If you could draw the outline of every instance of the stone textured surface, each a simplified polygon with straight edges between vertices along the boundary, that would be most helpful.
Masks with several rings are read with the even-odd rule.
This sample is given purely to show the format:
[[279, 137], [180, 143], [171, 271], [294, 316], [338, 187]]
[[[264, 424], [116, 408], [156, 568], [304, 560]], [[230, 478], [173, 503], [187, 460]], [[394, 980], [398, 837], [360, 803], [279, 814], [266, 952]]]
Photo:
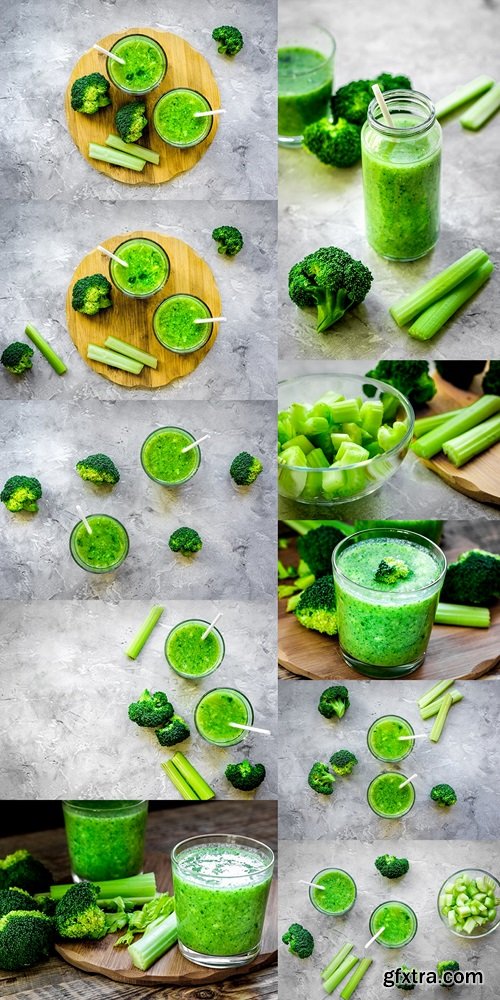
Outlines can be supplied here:
[[[499, 518], [499, 510], [496, 506], [476, 501], [456, 491], [420, 462], [410, 450], [397, 472], [390, 481], [378, 491], [360, 500], [329, 506], [298, 503], [283, 497], [279, 497], [279, 515], [282, 519], [339, 517], [353, 520], [357, 518], [415, 518], [432, 516], [452, 519], [479, 518]], [[279, 381], [303, 375], [326, 371], [364, 374], [368, 369], [367, 361], [348, 361], [330, 362], [287, 360], [279, 364]]]
[[[167, 4], [152, 0], [145, 5], [136, 0], [85, 0], [84, 4], [62, 3], [57, 0], [23, 0], [16, 4], [3, 4], [2, 21], [5, 59], [8, 71], [4, 89], [4, 116], [11, 123], [0, 144], [0, 161], [3, 167], [0, 191], [3, 197], [61, 199], [74, 203], [84, 198], [130, 200], [274, 198], [276, 178], [275, 155], [276, 130], [273, 53], [275, 42], [276, 0], [252, 0], [251, 4], [225, 0], [222, 9], [218, 0], [172, 0]], [[145, 27], [149, 24], [179, 34], [207, 57], [216, 77], [226, 114], [214, 143], [194, 169], [161, 186], [133, 186], [117, 183], [86, 164], [65, 128], [64, 95], [70, 72], [81, 54], [103, 35], [131, 27]], [[219, 55], [211, 34], [213, 28], [221, 23], [238, 25], [246, 39], [242, 52], [233, 60]]]
[[[179, 746], [221, 798], [275, 798], [277, 794], [275, 648], [273, 607], [263, 602], [209, 601], [171, 601], [168, 592], [156, 596], [167, 604], [165, 613], [136, 662], [126, 658], [123, 652], [150, 609], [150, 603], [125, 601], [113, 606], [101, 602], [60, 602], [38, 601], [30, 605], [3, 602], [0, 658], [3, 662], [0, 697], [3, 704], [2, 749], [0, 756], [0, 798], [180, 798], [159, 765], [174, 752], [159, 746], [153, 731], [139, 728], [127, 719], [127, 707], [146, 688], [166, 691], [176, 709], [191, 724], [192, 738]], [[219, 625], [226, 644], [226, 657], [216, 673], [196, 683], [176, 676], [165, 661], [163, 650], [169, 627], [191, 616], [212, 621], [218, 611], [224, 612]], [[226, 749], [210, 746], [199, 737], [193, 723], [194, 709], [202, 694], [218, 686], [232, 686], [246, 694], [254, 707], [255, 725], [270, 729], [274, 737], [251, 734], [240, 745]], [[247, 757], [265, 764], [268, 776], [256, 793], [243, 793], [233, 789], [222, 774], [228, 763]]]
[[[3, 571], [0, 577], [0, 599], [102, 598], [115, 602], [122, 598], [199, 597], [237, 596], [244, 599], [274, 594], [275, 489], [272, 462], [275, 417], [273, 403], [173, 403], [166, 409], [156, 402], [102, 403], [87, 400], [77, 408], [71, 403], [0, 402], [0, 484], [14, 474], [37, 475], [45, 492], [38, 514], [12, 514], [1, 504], [0, 515]], [[196, 475], [183, 487], [169, 489], [152, 482], [140, 467], [140, 447], [150, 431], [167, 424], [185, 427], [198, 437], [208, 431], [210, 440], [201, 445], [202, 463]], [[114, 574], [95, 575], [79, 568], [69, 554], [69, 534], [79, 518], [75, 506], [80, 503], [85, 513], [110, 513], [122, 521], [130, 534], [130, 549], [127, 559]], [[110, 455], [121, 471], [120, 483], [112, 489], [84, 483], [74, 470], [75, 462], [96, 450]], [[265, 468], [251, 489], [238, 491], [227, 472], [235, 454], [248, 448], [263, 460]], [[192, 561], [171, 552], [167, 543], [172, 530], [186, 523], [200, 531], [205, 545]]]
[[[375, 759], [367, 748], [366, 735], [371, 723], [382, 715], [399, 714], [411, 723], [416, 734], [430, 732], [432, 721], [422, 722], [415, 702], [430, 687], [428, 682], [398, 681], [398, 697], [394, 696], [392, 683], [387, 681], [368, 682], [360, 681], [349, 685], [350, 706], [342, 720], [325, 720], [317, 710], [320, 694], [328, 686], [318, 681], [280, 686], [280, 836], [290, 839], [376, 840], [386, 838], [436, 840], [473, 839], [492, 840], [497, 836], [500, 793], [497, 779], [498, 755], [496, 732], [500, 723], [499, 687], [496, 681], [459, 682], [464, 699], [452, 708], [439, 743], [417, 740], [413, 752], [399, 764], [387, 765]], [[371, 780], [380, 772], [398, 770], [407, 777], [418, 773], [414, 782], [416, 797], [412, 810], [402, 820], [382, 820], [374, 814], [367, 803], [366, 791]], [[332, 796], [323, 796], [308, 788], [307, 775], [315, 760], [327, 762], [332, 752], [342, 748], [351, 749], [359, 760], [352, 776], [337, 779]], [[441, 782], [449, 782], [457, 793], [458, 802], [447, 810], [437, 806], [428, 798], [431, 788]]]
[[[496, 316], [500, 302], [500, 285], [497, 273], [467, 309], [430, 342], [420, 344], [398, 328], [387, 312], [390, 305], [476, 245], [483, 246], [498, 263], [498, 228], [500, 201], [494, 172], [500, 150], [500, 127], [498, 117], [476, 134], [462, 129], [455, 114], [443, 126], [442, 226], [440, 239], [435, 251], [419, 262], [405, 264], [383, 261], [368, 245], [364, 230], [361, 165], [338, 172], [301, 150], [280, 150], [280, 289], [281, 315], [280, 356], [305, 358], [400, 357], [474, 358], [498, 354]], [[331, 11], [319, 0], [308, 5], [308, 18], [330, 26], [337, 40], [335, 86], [385, 71], [407, 73], [415, 88], [437, 100], [480, 73], [497, 75], [497, 40], [500, 25], [498, 3], [487, 0], [458, 4], [454, 0], [426, 1], [405, 8], [402, 18], [400, 0], [368, 0], [362, 6], [358, 3], [343, 4], [341, 18], [334, 4]], [[368, 299], [326, 335], [316, 334], [312, 312], [297, 310], [287, 295], [287, 274], [291, 265], [318, 247], [333, 244], [345, 248], [369, 267], [375, 278]], [[301, 0], [288, 0], [281, 6], [284, 25], [300, 25], [304, 15]]]
[[[85, 190], [78, 205], [59, 202], [4, 202], [0, 229], [8, 278], [7, 292], [0, 301], [0, 321], [4, 345], [11, 339], [23, 339], [26, 322], [34, 322], [68, 364], [68, 372], [60, 379], [37, 352], [34, 370], [19, 379], [0, 369], [0, 397], [17, 399], [42, 398], [100, 399], [175, 398], [275, 398], [276, 370], [275, 320], [276, 310], [276, 207], [266, 202], [201, 204], [197, 202], [162, 203], [140, 202], [104, 202], [97, 204]], [[151, 391], [128, 389], [111, 383], [92, 370], [79, 355], [66, 330], [65, 307], [66, 292], [77, 264], [88, 252], [108, 236], [138, 229], [156, 230], [186, 241], [210, 264], [220, 290], [226, 323], [222, 325], [212, 350], [193, 373], [161, 389]], [[236, 224], [244, 233], [245, 247], [233, 261], [219, 255], [211, 234], [214, 227], [222, 223]]]
[[[410, 994], [387, 989], [383, 981], [384, 973], [405, 964], [423, 972], [435, 972], [437, 960], [457, 959], [462, 970], [481, 970], [484, 978], [483, 986], [454, 986], [453, 995], [479, 997], [483, 1000], [494, 1000], [498, 993], [497, 945], [495, 933], [478, 941], [467, 941], [450, 934], [439, 917], [435, 906], [440, 885], [456, 871], [471, 865], [481, 867], [499, 877], [500, 843], [475, 843], [464, 839], [452, 844], [410, 840], [403, 843], [381, 840], [371, 844], [306, 841], [298, 845], [281, 839], [279, 868], [280, 882], [280, 938], [291, 922], [298, 920], [312, 932], [315, 938], [315, 952], [310, 960], [300, 961], [288, 954], [286, 946], [281, 943], [279, 955], [279, 1000], [287, 1000], [291, 997], [317, 997], [323, 995], [320, 984], [320, 972], [343, 945], [349, 942], [354, 945], [353, 953], [360, 957], [366, 954], [374, 960], [355, 996], [368, 1000], [377, 1000], [386, 995], [406, 996]], [[374, 943], [365, 954], [364, 945], [370, 937], [369, 918], [375, 906], [390, 899], [399, 899], [410, 904], [418, 916], [419, 928], [413, 942], [403, 949], [389, 950]], [[348, 871], [357, 883], [358, 895], [355, 905], [347, 916], [334, 918], [320, 913], [309, 902], [308, 887], [296, 883], [299, 878], [310, 880], [324, 867], [341, 867]], [[411, 862], [410, 871], [400, 880], [392, 881], [382, 878], [373, 866], [374, 857], [382, 853], [401, 853], [404, 845], [404, 854]], [[439, 985], [417, 986], [412, 996], [424, 996], [441, 1000], [446, 991]]]

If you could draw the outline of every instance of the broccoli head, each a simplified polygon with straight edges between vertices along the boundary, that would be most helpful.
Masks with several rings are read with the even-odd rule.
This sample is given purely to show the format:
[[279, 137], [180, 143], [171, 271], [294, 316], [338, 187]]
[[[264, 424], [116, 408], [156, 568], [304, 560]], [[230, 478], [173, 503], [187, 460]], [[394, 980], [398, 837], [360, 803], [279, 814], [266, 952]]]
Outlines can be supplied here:
[[298, 923], [292, 923], [282, 937], [282, 941], [289, 946], [288, 949], [290, 953], [302, 959], [308, 958], [312, 955], [314, 948], [314, 940], [313, 936], [308, 930]]
[[32, 348], [28, 345], [20, 342], [13, 342], [4, 349], [0, 359], [1, 364], [12, 374], [21, 374], [32, 368], [32, 359], [34, 352]]
[[188, 725], [184, 719], [177, 714], [173, 714], [168, 723], [155, 730], [156, 736], [161, 746], [172, 746], [182, 742], [190, 736], [190, 730]]
[[107, 932], [106, 916], [96, 903], [101, 888], [85, 880], [70, 887], [58, 903], [55, 912], [55, 921], [56, 929], [60, 937], [68, 939], [88, 939], [97, 940], [105, 936]]
[[247, 452], [241, 452], [235, 456], [230, 466], [229, 472], [234, 482], [239, 486], [244, 486], [252, 484], [263, 470], [262, 462], [258, 459]]
[[405, 858], [398, 858], [393, 855], [386, 854], [377, 857], [374, 863], [380, 874], [389, 879], [400, 878], [409, 871], [409, 861]]
[[399, 969], [396, 970], [395, 986], [402, 991], [412, 991], [415, 987], [415, 983], [412, 976], [417, 970], [411, 969], [406, 965], [402, 965]]
[[445, 602], [469, 605], [486, 606], [491, 604], [500, 597], [500, 555], [477, 549], [468, 551], [459, 556], [457, 560], [449, 564], [446, 573], [440, 599]]
[[39, 906], [29, 893], [22, 889], [13, 888], [7, 889], [0, 889], [0, 918], [14, 910], [32, 911], [39, 910]]
[[331, 574], [332, 570], [332, 553], [337, 544], [345, 537], [343, 533], [335, 527], [326, 525], [321, 525], [308, 531], [306, 535], [299, 536], [297, 540], [297, 549], [301, 558], [307, 565], [311, 573], [317, 578]]
[[174, 714], [174, 710], [165, 693], [161, 692], [152, 693], [146, 688], [136, 702], [129, 705], [128, 712], [129, 719], [142, 727], [154, 727], [166, 725], [172, 718]]
[[111, 298], [111, 285], [107, 278], [101, 274], [97, 273], [92, 275], [86, 276], [77, 280], [72, 291], [72, 308], [77, 311], [86, 315], [92, 316], [105, 309], [111, 307], [112, 303]]
[[108, 80], [100, 73], [95, 72], [77, 79], [74, 82], [71, 89], [71, 105], [72, 109], [86, 114], [93, 114], [101, 108], [111, 104], [111, 100], [109, 95], [110, 85]]
[[288, 284], [290, 298], [300, 308], [317, 307], [317, 332], [325, 332], [341, 319], [350, 308], [359, 304], [364, 300], [370, 289], [373, 277], [370, 271], [361, 261], [353, 259], [349, 253], [336, 247], [321, 247], [294, 265], [289, 272]]
[[0, 968], [13, 971], [34, 965], [50, 954], [54, 937], [53, 919], [36, 910], [23, 909], [11, 911], [0, 918]]
[[218, 52], [231, 57], [235, 56], [241, 49], [244, 43], [243, 37], [241, 31], [237, 28], [233, 26], [223, 25], [213, 29], [212, 34], [212, 38], [218, 43]]
[[344, 168], [351, 167], [361, 158], [361, 133], [359, 127], [348, 122], [344, 119], [338, 119], [334, 124], [326, 117], [306, 126], [303, 137], [303, 145], [323, 163], [331, 167]]
[[123, 142], [129, 143], [136, 142], [141, 136], [148, 123], [145, 113], [146, 109], [144, 102], [133, 101], [123, 105], [116, 113], [115, 118], [115, 125], [119, 135]]
[[[386, 383], [392, 386], [404, 395], [413, 406], [417, 407], [429, 401], [435, 394], [437, 390], [436, 384], [429, 373], [429, 362], [422, 360], [388, 360], [382, 359], [377, 364], [375, 368], [366, 372], [366, 376]], [[384, 416], [386, 420], [395, 415], [399, 406], [398, 401], [387, 394], [384, 400]], [[373, 387], [366, 387], [367, 396]]]
[[450, 987], [454, 985], [454, 974], [460, 970], [459, 962], [455, 960], [446, 960], [437, 962], [437, 972], [440, 985], [447, 987]]
[[343, 717], [350, 704], [350, 702], [347, 688], [342, 685], [333, 685], [324, 690], [321, 695], [318, 706], [318, 711], [326, 718], [332, 718], [335, 716], [339, 718]]
[[80, 460], [76, 465], [76, 470], [83, 480], [91, 482], [99, 485], [103, 484], [114, 485], [120, 480], [120, 473], [111, 459], [103, 453], [97, 453]]
[[303, 627], [334, 636], [338, 630], [335, 592], [332, 576], [322, 576], [303, 591], [295, 609], [295, 614], [298, 621]]
[[225, 256], [233, 257], [238, 254], [244, 245], [244, 241], [241, 233], [236, 227], [225, 225], [214, 229], [212, 233], [212, 237], [218, 244], [218, 253]]
[[500, 360], [491, 360], [489, 366], [488, 370], [482, 381], [482, 391], [486, 394], [500, 395]]
[[265, 780], [266, 770], [264, 765], [259, 763], [254, 765], [247, 759], [237, 763], [228, 765], [225, 770], [225, 776], [234, 787], [240, 790], [246, 791], [250, 791], [258, 787]]
[[183, 556], [188, 556], [201, 550], [203, 542], [200, 536], [196, 530], [192, 528], [183, 526], [177, 529], [171, 534], [168, 544], [170, 549], [174, 552], [180, 552]]
[[353, 81], [339, 88], [333, 96], [331, 104], [334, 121], [342, 119], [361, 127], [366, 120], [369, 106], [374, 97], [372, 87], [376, 82], [382, 91], [398, 89], [411, 89], [410, 80], [405, 76], [383, 73], [373, 80], [365, 79]]
[[351, 774], [358, 761], [355, 755], [350, 751], [346, 749], [342, 749], [332, 754], [330, 758], [330, 764], [334, 773], [340, 776]]
[[411, 570], [403, 560], [393, 558], [388, 556], [382, 559], [374, 575], [376, 582], [388, 584], [394, 584], [405, 579], [411, 574]]
[[335, 778], [329, 769], [327, 765], [321, 762], [315, 762], [312, 766], [308, 775], [308, 784], [314, 791], [320, 794], [329, 795], [333, 794], [333, 786], [335, 782]]
[[33, 857], [27, 850], [21, 849], [0, 860], [0, 889], [16, 888], [21, 889], [30, 894], [47, 891], [52, 883], [52, 875], [43, 863]]
[[27, 510], [33, 512], [38, 512], [38, 501], [42, 495], [42, 488], [39, 480], [34, 477], [20, 475], [16, 475], [7, 480], [0, 495], [0, 501], [4, 503], [7, 509], [12, 512], [18, 512], [22, 510]]
[[440, 806], [443, 807], [449, 807], [453, 805], [457, 802], [457, 795], [453, 788], [448, 783], [442, 783], [432, 787], [430, 794], [430, 798]]

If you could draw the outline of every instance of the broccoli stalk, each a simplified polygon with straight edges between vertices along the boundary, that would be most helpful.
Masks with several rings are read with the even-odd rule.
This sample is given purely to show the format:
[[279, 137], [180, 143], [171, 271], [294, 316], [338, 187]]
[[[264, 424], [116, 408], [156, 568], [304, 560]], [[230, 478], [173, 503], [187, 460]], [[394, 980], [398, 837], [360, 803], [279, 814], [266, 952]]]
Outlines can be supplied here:
[[214, 229], [212, 233], [212, 237], [218, 244], [218, 253], [225, 256], [233, 257], [237, 255], [243, 247], [244, 243], [243, 237], [240, 231], [235, 227], [227, 225], [223, 225]]
[[336, 247], [321, 247], [294, 265], [289, 272], [288, 284], [290, 298], [300, 308], [317, 307], [317, 332], [325, 332], [341, 319], [349, 309], [361, 303], [365, 298], [371, 286], [373, 276], [361, 261], [353, 259], [349, 253]]
[[27, 370], [32, 369], [32, 357], [34, 353], [32, 348], [28, 345], [20, 342], [13, 342], [4, 349], [0, 359], [1, 364], [12, 374], [22, 374]]

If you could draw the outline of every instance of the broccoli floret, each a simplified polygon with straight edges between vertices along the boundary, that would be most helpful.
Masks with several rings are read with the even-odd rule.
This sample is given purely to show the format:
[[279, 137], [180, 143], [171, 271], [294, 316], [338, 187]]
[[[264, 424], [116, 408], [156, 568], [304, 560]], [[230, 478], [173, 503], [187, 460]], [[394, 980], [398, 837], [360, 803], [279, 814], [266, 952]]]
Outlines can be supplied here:
[[298, 621], [303, 627], [334, 636], [338, 630], [335, 593], [332, 576], [322, 576], [303, 591], [295, 609], [295, 614]]
[[76, 465], [76, 470], [83, 480], [98, 484], [107, 484], [114, 485], [120, 480], [120, 473], [111, 459], [103, 453], [97, 453], [79, 461]]
[[491, 360], [489, 366], [488, 370], [482, 381], [482, 391], [486, 394], [500, 395], [500, 360]]
[[405, 76], [394, 76], [390, 74], [383, 73], [373, 80], [363, 79], [351, 82], [339, 88], [332, 98], [332, 113], [335, 122], [341, 118], [359, 126], [363, 125], [367, 117], [369, 106], [374, 97], [372, 87], [377, 82], [382, 91], [397, 89], [411, 89], [410, 80]]
[[200, 536], [196, 530], [192, 528], [184, 526], [176, 529], [171, 535], [168, 542], [170, 549], [174, 552], [180, 552], [183, 556], [188, 556], [201, 550], [203, 542]]
[[485, 364], [484, 360], [476, 361], [468, 361], [464, 360], [456, 361], [435, 361], [435, 368], [441, 377], [452, 384], [463, 389], [468, 389], [476, 375], [483, 371]]
[[112, 303], [111, 298], [111, 285], [107, 278], [101, 274], [97, 273], [95, 274], [78, 279], [75, 284], [72, 291], [72, 308], [76, 311], [91, 316], [96, 314], [102, 310], [111, 307]]
[[17, 970], [34, 965], [49, 955], [53, 943], [54, 933], [53, 920], [49, 917], [36, 910], [23, 909], [11, 911], [0, 918], [0, 968], [4, 970]]
[[32, 911], [41, 909], [38, 904], [29, 893], [22, 889], [16, 888], [0, 889], [0, 918], [14, 910]]
[[324, 690], [321, 695], [318, 706], [318, 711], [326, 718], [332, 718], [335, 716], [342, 718], [349, 706], [350, 702], [347, 688], [342, 685], [333, 685]]
[[404, 977], [409, 976], [418, 970], [412, 969], [405, 965], [402, 965], [396, 972], [395, 986], [402, 991], [412, 991], [415, 987], [415, 983], [412, 981], [408, 982]]
[[443, 807], [449, 807], [453, 805], [457, 802], [457, 795], [453, 788], [447, 783], [436, 784], [430, 791], [430, 798], [440, 806]]
[[341, 531], [334, 527], [322, 525], [308, 531], [306, 535], [297, 537], [297, 549], [301, 558], [307, 565], [311, 573], [317, 578], [332, 574], [332, 554], [335, 547], [345, 536]]
[[123, 105], [116, 113], [115, 118], [115, 126], [122, 141], [129, 143], [136, 142], [141, 136], [148, 123], [145, 113], [146, 109], [144, 102], [133, 101]]
[[101, 108], [111, 104], [111, 100], [109, 94], [110, 86], [109, 82], [102, 74], [95, 72], [82, 77], [74, 81], [71, 91], [71, 105], [72, 109], [86, 114], [93, 114]]
[[55, 913], [55, 919], [56, 929], [60, 937], [68, 939], [87, 939], [98, 940], [106, 935], [107, 929], [106, 919], [104, 914], [97, 904], [100, 887], [85, 880], [72, 886], [58, 902]]
[[308, 784], [314, 791], [320, 794], [329, 795], [333, 794], [333, 786], [335, 782], [335, 778], [326, 764], [319, 762], [315, 762], [312, 766], [308, 775]]
[[290, 299], [300, 308], [317, 307], [317, 332], [325, 332], [341, 319], [350, 308], [359, 304], [364, 300], [370, 289], [373, 277], [370, 271], [361, 261], [353, 259], [349, 253], [336, 247], [321, 247], [294, 265], [289, 272], [288, 283]]
[[405, 858], [398, 858], [393, 855], [386, 854], [377, 857], [374, 863], [380, 874], [389, 879], [400, 878], [409, 871], [409, 861]]
[[225, 225], [214, 229], [212, 233], [212, 237], [218, 244], [218, 253], [225, 256], [233, 257], [239, 253], [243, 246], [244, 242], [241, 232], [236, 227]]
[[[366, 372], [366, 376], [389, 384], [398, 390], [416, 407], [428, 402], [435, 394], [437, 390], [436, 384], [429, 374], [429, 362], [421, 360], [386, 360], [382, 359], [377, 364], [375, 368]], [[399, 405], [397, 399], [386, 394], [382, 396], [384, 403], [384, 419], [387, 420], [396, 415]], [[366, 386], [365, 391], [368, 396], [372, 394], [373, 387]]]
[[240, 452], [232, 461], [229, 471], [232, 478], [237, 485], [244, 486], [252, 484], [263, 470], [263, 466], [259, 459], [246, 452]]
[[334, 773], [340, 776], [351, 774], [358, 761], [355, 755], [350, 750], [342, 749], [333, 754], [330, 758], [330, 764]]
[[454, 974], [460, 970], [459, 962], [455, 960], [446, 960], [437, 962], [437, 972], [440, 985], [447, 987], [450, 987], [454, 985]]
[[249, 791], [258, 787], [265, 780], [266, 770], [264, 765], [259, 763], [254, 765], [247, 759], [237, 763], [228, 765], [225, 770], [225, 776], [234, 787], [240, 790]]
[[33, 512], [38, 512], [38, 501], [42, 495], [42, 488], [39, 480], [34, 477], [20, 475], [16, 475], [7, 480], [0, 495], [0, 501], [4, 503], [7, 509], [12, 512], [18, 512], [22, 510], [27, 510]]
[[314, 940], [313, 936], [308, 930], [298, 923], [292, 923], [282, 937], [282, 941], [289, 946], [288, 950], [292, 954], [302, 959], [308, 958], [312, 955], [314, 948]]
[[17, 375], [22, 373], [32, 368], [32, 357], [34, 353], [33, 349], [29, 345], [19, 342], [13, 342], [4, 349], [0, 359], [1, 364], [10, 372]]
[[52, 875], [43, 863], [36, 859], [26, 849], [21, 849], [0, 860], [0, 889], [16, 888], [22, 889], [30, 894], [47, 891], [52, 883]]
[[154, 727], [166, 725], [172, 718], [174, 714], [174, 710], [166, 694], [162, 692], [151, 692], [146, 688], [140, 696], [137, 702], [130, 704], [128, 710], [128, 716], [130, 720], [142, 727]]
[[407, 564], [402, 560], [393, 558], [388, 556], [382, 559], [374, 575], [376, 581], [388, 584], [394, 584], [400, 580], [406, 579], [411, 573], [411, 571]]
[[361, 133], [359, 127], [348, 122], [343, 118], [333, 123], [326, 117], [312, 123], [305, 128], [303, 138], [303, 145], [323, 163], [331, 167], [342, 168], [352, 167], [361, 157]]
[[188, 725], [184, 719], [175, 713], [168, 723], [160, 728], [155, 730], [158, 741], [163, 746], [172, 746], [182, 742], [190, 736], [190, 730]]
[[476, 549], [463, 553], [456, 561], [449, 564], [440, 598], [444, 602], [468, 605], [486, 606], [491, 604], [500, 597], [500, 555]]
[[212, 38], [219, 43], [218, 48], [218, 53], [233, 57], [242, 49], [244, 42], [241, 31], [237, 28], [233, 26], [223, 25], [212, 30]]

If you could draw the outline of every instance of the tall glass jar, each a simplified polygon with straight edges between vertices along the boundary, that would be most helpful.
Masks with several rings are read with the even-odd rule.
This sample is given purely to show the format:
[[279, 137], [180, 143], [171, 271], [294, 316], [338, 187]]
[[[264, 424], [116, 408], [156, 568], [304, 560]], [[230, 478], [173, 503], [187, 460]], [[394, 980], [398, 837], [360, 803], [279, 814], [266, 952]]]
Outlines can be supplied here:
[[362, 159], [366, 230], [369, 243], [377, 253], [386, 258], [399, 261], [411, 261], [425, 256], [435, 245], [438, 239], [440, 226], [440, 200], [441, 128], [436, 119], [434, 106], [426, 96], [420, 93], [406, 90], [395, 90], [383, 94], [394, 125], [387, 124], [375, 98], [370, 105], [367, 119], [362, 130]]
[[73, 880], [78, 881], [85, 879], [95, 882], [125, 878], [138, 874], [143, 870], [145, 837], [148, 809], [148, 802], [144, 800], [86, 800], [63, 801], [63, 809], [68, 850]]

